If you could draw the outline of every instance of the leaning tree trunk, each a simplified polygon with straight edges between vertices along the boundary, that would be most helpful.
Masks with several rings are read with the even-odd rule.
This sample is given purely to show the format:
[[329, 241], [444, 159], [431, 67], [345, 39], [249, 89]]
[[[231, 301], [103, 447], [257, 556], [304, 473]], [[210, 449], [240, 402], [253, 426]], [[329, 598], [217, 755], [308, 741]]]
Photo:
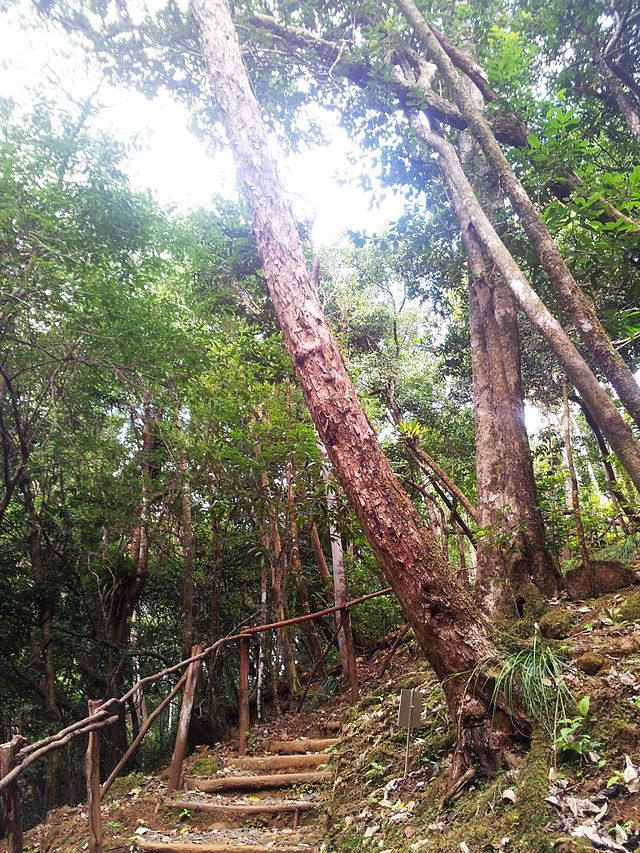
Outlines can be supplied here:
[[573, 384], [586, 402], [613, 450], [620, 460], [636, 488], [640, 492], [640, 445], [631, 428], [616, 407], [558, 321], [546, 307], [494, 229], [473, 191], [452, 145], [419, 122], [414, 122], [413, 126], [419, 138], [439, 154], [438, 166], [451, 195], [463, 231], [473, 229], [484, 252], [492, 261], [514, 295], [530, 323], [545, 339]]
[[543, 219], [504, 155], [483, 110], [476, 105], [472, 89], [467, 79], [459, 75], [451, 59], [426, 20], [412, 0], [396, 0], [398, 5], [430, 59], [435, 63], [446, 83], [454, 100], [486, 157], [487, 161], [511, 202], [540, 264], [547, 274], [558, 295], [566, 307], [594, 363], [600, 368], [616, 390], [621, 401], [640, 428], [640, 388], [629, 368], [609, 339], [597, 316], [593, 305], [587, 298], [566, 264]]
[[473, 775], [475, 757], [486, 771], [492, 771], [509, 760], [520, 725], [528, 729], [526, 718], [517, 708], [511, 709], [521, 722], [513, 722], [505, 698], [498, 694], [496, 710], [492, 709], [493, 680], [479, 673], [496, 654], [487, 627], [466, 590], [462, 588], [393, 472], [378, 443], [376, 435], [358, 399], [311, 282], [295, 222], [286, 201], [277, 165], [268, 143], [268, 135], [243, 63], [227, 0], [194, 0], [193, 7], [200, 31], [201, 47], [236, 162], [239, 180], [247, 200], [271, 298], [306, 401], [322, 441], [374, 553], [404, 607], [418, 641], [442, 683], [458, 736], [453, 772], [461, 780]]

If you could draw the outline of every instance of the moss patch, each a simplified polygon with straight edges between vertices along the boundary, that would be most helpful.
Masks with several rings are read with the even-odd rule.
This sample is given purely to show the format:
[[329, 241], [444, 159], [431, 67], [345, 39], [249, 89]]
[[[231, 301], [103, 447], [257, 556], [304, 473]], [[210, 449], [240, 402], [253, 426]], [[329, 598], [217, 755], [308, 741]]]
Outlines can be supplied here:
[[627, 597], [618, 610], [618, 612], [622, 620], [632, 622], [640, 622], [640, 592], [635, 592]]
[[193, 762], [189, 769], [190, 774], [196, 776], [214, 776], [222, 768], [217, 758], [211, 755], [204, 755], [196, 758]]
[[132, 772], [132, 773], [116, 778], [105, 797], [111, 800], [118, 800], [134, 789], [140, 788], [146, 778], [138, 773]]
[[543, 637], [550, 639], [563, 639], [569, 636], [576, 623], [576, 616], [569, 609], [561, 608], [550, 610], [541, 617], [538, 622], [540, 632]]

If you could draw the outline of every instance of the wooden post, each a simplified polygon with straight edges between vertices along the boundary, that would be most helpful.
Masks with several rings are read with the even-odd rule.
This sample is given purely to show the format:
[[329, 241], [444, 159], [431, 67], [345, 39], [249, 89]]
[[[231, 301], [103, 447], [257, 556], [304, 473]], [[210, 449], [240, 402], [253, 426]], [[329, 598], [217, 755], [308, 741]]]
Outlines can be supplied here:
[[[13, 781], [1, 794], [5, 809], [7, 826], [7, 853], [23, 853], [23, 822], [21, 797], [17, 783]], [[26, 740], [20, 735], [15, 735], [10, 742], [0, 745], [0, 778], [6, 776], [15, 765], [15, 757], [18, 751], [26, 744]]]
[[110, 775], [102, 786], [101, 791], [101, 796], [103, 798], [119, 774], [127, 764], [135, 753], [154, 721], [173, 700], [177, 694], [183, 687], [187, 677], [186, 671], [170, 692], [154, 711], [148, 715], [146, 720], [129, 748], [112, 771]]
[[[87, 748], [85, 756], [85, 771], [87, 791], [87, 805], [89, 824], [89, 844], [88, 849], [89, 853], [103, 853], [103, 840], [101, 814], [100, 767], [100, 729], [95, 729], [89, 733]], [[102, 700], [88, 700], [89, 716], [93, 716], [102, 704]]]
[[[168, 795], [175, 790], [181, 788], [182, 767], [186, 751], [188, 735], [201, 661], [199, 660], [191, 663], [188, 668], [188, 672], [185, 684], [176, 739], [166, 791]], [[202, 644], [192, 646], [192, 657], [199, 654], [204, 650]]]
[[348, 665], [348, 675], [351, 699], [353, 701], [357, 701], [359, 697], [359, 690], [356, 659], [351, 628], [349, 611], [346, 607], [340, 610], [340, 627], [342, 628], [345, 644], [347, 649]]
[[242, 756], [246, 755], [248, 742], [249, 724], [249, 676], [250, 654], [250, 644], [249, 637], [242, 637], [239, 642], [240, 656], [239, 692], [238, 690], [239, 704], [239, 755]]

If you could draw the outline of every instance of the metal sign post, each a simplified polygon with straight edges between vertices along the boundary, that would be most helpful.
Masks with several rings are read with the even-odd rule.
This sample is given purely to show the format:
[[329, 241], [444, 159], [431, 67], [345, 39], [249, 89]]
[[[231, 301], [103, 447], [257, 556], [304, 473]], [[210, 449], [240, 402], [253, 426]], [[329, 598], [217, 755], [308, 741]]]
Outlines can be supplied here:
[[402, 689], [400, 695], [400, 700], [398, 718], [398, 727], [402, 728], [406, 725], [407, 731], [405, 757], [404, 779], [407, 777], [408, 771], [409, 749], [411, 729], [420, 725], [422, 718], [422, 713], [423, 693], [416, 689]]

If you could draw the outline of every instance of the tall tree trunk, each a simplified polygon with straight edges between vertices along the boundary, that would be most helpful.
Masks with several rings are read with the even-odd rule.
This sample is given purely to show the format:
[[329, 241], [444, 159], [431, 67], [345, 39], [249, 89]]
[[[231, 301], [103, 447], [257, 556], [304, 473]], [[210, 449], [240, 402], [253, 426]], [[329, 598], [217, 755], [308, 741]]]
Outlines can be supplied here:
[[[256, 684], [256, 696], [257, 716], [258, 720], [262, 720], [264, 708], [263, 710], [264, 675], [267, 647], [267, 633], [263, 632], [259, 634], [259, 643], [258, 660]], [[267, 602], [268, 580], [266, 562], [262, 558], [261, 565], [261, 576], [260, 617], [262, 626], [267, 623]]]
[[[151, 517], [151, 503], [153, 482], [156, 469], [154, 457], [158, 444], [158, 412], [147, 400], [143, 406], [142, 443], [140, 454], [140, 470], [141, 492], [138, 516], [132, 532], [128, 550], [133, 569], [111, 613], [110, 639], [116, 649], [126, 650], [130, 646], [132, 620], [147, 579], [149, 566], [149, 532]], [[128, 744], [125, 715], [121, 712], [119, 721], [108, 729], [105, 736], [107, 746], [104, 755], [106, 766], [114, 766], [127, 749]], [[125, 675], [123, 668], [124, 658], [117, 655], [107, 677], [107, 698], [119, 695], [124, 685]]]
[[570, 494], [570, 504], [573, 516], [583, 568], [585, 572], [590, 572], [590, 560], [585, 531], [580, 508], [579, 491], [578, 481], [574, 462], [571, 431], [571, 421], [566, 378], [563, 382], [563, 418], [565, 455], [569, 474]]
[[314, 553], [315, 561], [322, 579], [323, 584], [329, 603], [332, 604], [335, 600], [331, 581], [331, 577], [323, 550], [317, 525], [312, 521], [309, 526], [309, 533]]
[[[53, 599], [54, 591], [50, 587], [46, 571], [40, 532], [40, 521], [36, 510], [33, 484], [31, 480], [26, 480], [22, 485], [27, 521], [27, 539], [30, 563], [40, 599], [39, 608], [39, 638], [34, 638], [34, 647], [38, 650], [42, 672], [41, 689], [48, 721], [52, 725], [59, 721], [60, 714], [56, 697], [56, 674], [53, 629], [53, 618], [54, 612]], [[55, 750], [47, 755], [47, 770], [45, 784], [45, 808], [49, 810], [60, 803], [60, 780], [61, 764], [59, 752]]]
[[[472, 229], [463, 229], [463, 239], [471, 272], [475, 279], [475, 287], [483, 323], [485, 350], [494, 422], [493, 439], [496, 443], [493, 452], [501, 455], [503, 525], [514, 537], [508, 560], [512, 587], [512, 598], [520, 608], [526, 601], [529, 578], [545, 597], [556, 595], [560, 577], [547, 552], [542, 517], [539, 511], [532, 459], [524, 417], [524, 397], [521, 374], [519, 334], [515, 299], [499, 275], [490, 270], [484, 259], [481, 247]], [[467, 175], [473, 175], [476, 186], [486, 198], [490, 208], [496, 211], [500, 203], [496, 186], [475, 143], [468, 134], [462, 133], [460, 141], [461, 160]]]
[[501, 433], [497, 428], [491, 384], [491, 375], [487, 349], [484, 324], [477, 291], [478, 276], [484, 274], [482, 259], [474, 240], [467, 248], [467, 259], [470, 277], [468, 293], [472, 374], [476, 444], [476, 478], [479, 513], [479, 524], [484, 533], [477, 541], [476, 587], [476, 600], [483, 612], [489, 615], [508, 612], [516, 616], [516, 607], [508, 587], [509, 568], [505, 552], [495, 540], [497, 531], [501, 530], [504, 519], [504, 484], [507, 473], [505, 469], [505, 457], [501, 449]]
[[495, 231], [474, 193], [458, 159], [455, 149], [447, 141], [417, 121], [414, 126], [419, 138], [439, 154], [438, 165], [452, 198], [463, 232], [473, 229], [481, 246], [513, 293], [532, 326], [544, 337], [573, 384], [587, 403], [609, 443], [627, 471], [636, 488], [640, 491], [640, 445], [633, 432], [557, 320], [545, 306]]
[[[285, 566], [286, 556], [283, 549], [278, 520], [278, 511], [272, 496], [267, 473], [263, 471], [261, 477], [263, 492], [268, 503], [267, 513], [268, 519], [268, 532], [265, 540], [269, 554], [271, 567], [271, 581], [272, 603], [275, 620], [282, 621], [288, 618], [285, 585]], [[294, 695], [298, 685], [296, 666], [291, 637], [291, 630], [287, 627], [278, 629], [278, 640], [276, 650], [276, 656], [281, 655], [290, 697]]]
[[153, 456], [157, 447], [157, 422], [158, 414], [150, 404], [146, 403], [143, 411], [142, 444], [140, 460], [141, 484], [141, 494], [138, 517], [132, 535], [129, 547], [129, 554], [134, 566], [134, 571], [125, 589], [117, 620], [114, 626], [113, 642], [125, 649], [129, 642], [132, 615], [142, 593], [148, 573], [149, 561], [149, 535], [152, 489], [155, 467]]
[[[308, 589], [300, 556], [298, 528], [296, 516], [295, 493], [295, 481], [296, 471], [294, 463], [290, 459], [289, 466], [287, 492], [287, 521], [291, 566], [298, 593], [298, 597], [303, 615], [307, 615], [312, 612], [309, 599]], [[320, 657], [322, 650], [322, 645], [317, 632], [317, 624], [311, 620], [303, 624], [308, 642], [308, 648], [312, 661], [316, 661]]]
[[402, 603], [418, 641], [442, 683], [458, 738], [452, 771], [460, 785], [474, 775], [475, 760], [489, 773], [510, 760], [518, 731], [528, 731], [527, 719], [518, 707], [510, 708], [500, 692], [492, 708], [494, 681], [482, 672], [484, 663], [497, 654], [484, 621], [455, 576], [390, 467], [358, 398], [314, 291], [296, 226], [284, 195], [277, 165], [269, 147], [268, 136], [243, 63], [227, 0], [193, 0], [204, 58], [237, 164], [239, 180], [249, 206], [255, 234], [273, 304], [306, 401], [319, 434], [376, 557]]
[[508, 162], [483, 111], [476, 104], [470, 82], [459, 74], [450, 58], [428, 23], [412, 0], [396, 0], [398, 5], [430, 59], [436, 64], [449, 89], [452, 96], [500, 183], [511, 202], [527, 235], [538, 260], [563, 302], [594, 362], [603, 372], [616, 390], [621, 401], [640, 428], [640, 387], [626, 364], [609, 339], [597, 316], [593, 305], [587, 298], [567, 266], [544, 221]]
[[183, 557], [182, 598], [183, 623], [182, 634], [182, 650], [184, 659], [190, 657], [193, 643], [193, 615], [194, 593], [194, 541], [191, 504], [191, 491], [189, 486], [187, 462], [182, 456], [178, 463], [181, 480], [180, 486], [181, 494], [181, 530], [180, 534]]
[[[331, 484], [331, 474], [324, 464], [322, 471], [325, 484], [328, 521], [331, 546], [331, 554], [333, 585], [333, 597], [335, 605], [344, 604], [347, 600], [347, 595], [344, 562], [344, 553], [341, 535], [336, 520], [336, 496]], [[342, 670], [345, 678], [349, 682], [353, 695], [358, 693], [356, 659], [350, 618], [348, 611], [340, 611], [335, 614], [336, 626], [342, 629], [338, 634], [338, 641]], [[321, 448], [324, 457], [325, 449]]]
[[[476, 462], [479, 506], [484, 518], [483, 525], [499, 534], [510, 534], [511, 542], [506, 546], [498, 546], [485, 538], [479, 554], [476, 591], [479, 604], [487, 614], [519, 612], [528, 599], [531, 580], [544, 596], [550, 597], [557, 592], [557, 578], [546, 549], [541, 515], [538, 510], [533, 467], [524, 418], [524, 405], [520, 366], [519, 334], [514, 299], [499, 277], [487, 264], [473, 229], [463, 229], [462, 233], [470, 277], [469, 307], [472, 348], [472, 365], [476, 403]], [[461, 158], [467, 171], [491, 202], [495, 202], [495, 196], [483, 158], [479, 158], [476, 143], [464, 132], [460, 139]]]

